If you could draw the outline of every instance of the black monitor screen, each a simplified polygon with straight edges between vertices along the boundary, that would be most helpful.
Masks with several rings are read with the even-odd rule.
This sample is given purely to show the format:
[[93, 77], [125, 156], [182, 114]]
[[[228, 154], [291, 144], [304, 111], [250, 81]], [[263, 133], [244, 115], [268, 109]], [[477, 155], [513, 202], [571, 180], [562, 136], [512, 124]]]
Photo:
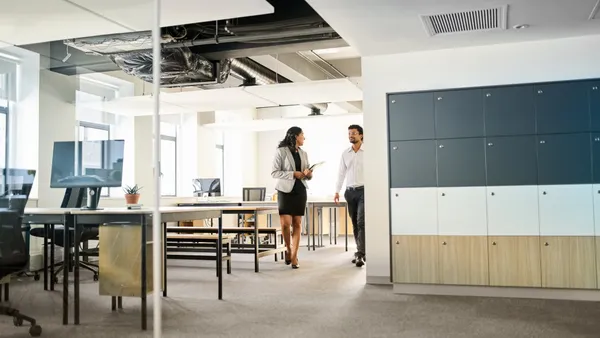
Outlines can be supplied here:
[[193, 184], [195, 189], [195, 193], [207, 193], [212, 195], [219, 196], [221, 193], [220, 178], [198, 178], [193, 180]]
[[14, 169], [0, 169], [0, 210], [15, 210], [21, 213], [23, 213], [31, 191], [36, 175], [36, 170], [20, 169]]
[[124, 152], [124, 140], [106, 140], [102, 141], [85, 141], [73, 142], [54, 142], [50, 188], [84, 188], [107, 187], [122, 187], [122, 181], [123, 162]]

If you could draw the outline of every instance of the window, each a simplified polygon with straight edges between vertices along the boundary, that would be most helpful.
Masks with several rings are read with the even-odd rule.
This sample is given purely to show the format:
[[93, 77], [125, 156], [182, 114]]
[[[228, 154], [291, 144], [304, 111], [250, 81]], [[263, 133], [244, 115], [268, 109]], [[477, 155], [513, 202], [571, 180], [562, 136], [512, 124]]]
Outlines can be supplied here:
[[[78, 141], [99, 141], [110, 140], [110, 126], [106, 125], [80, 121], [79, 126]], [[88, 154], [98, 154], [99, 156], [92, 158], [86, 158], [82, 159], [88, 168], [102, 168], [103, 162], [107, 157], [104, 153], [106, 149], [98, 149], [98, 151], [85, 152]], [[101, 197], [106, 197], [110, 196], [110, 188], [103, 188], [101, 192]]]
[[161, 122], [160, 150], [161, 158], [161, 196], [176, 196], [177, 194], [177, 126], [170, 124]]
[[8, 118], [8, 109], [0, 104], [0, 168], [6, 167], [8, 160]]
[[225, 157], [224, 156], [224, 133], [221, 131], [217, 131], [215, 137], [216, 141], [217, 157], [215, 163], [216, 167], [216, 171], [220, 179], [221, 189], [221, 193], [225, 195], [224, 184], [224, 166], [225, 168], [224, 161]]

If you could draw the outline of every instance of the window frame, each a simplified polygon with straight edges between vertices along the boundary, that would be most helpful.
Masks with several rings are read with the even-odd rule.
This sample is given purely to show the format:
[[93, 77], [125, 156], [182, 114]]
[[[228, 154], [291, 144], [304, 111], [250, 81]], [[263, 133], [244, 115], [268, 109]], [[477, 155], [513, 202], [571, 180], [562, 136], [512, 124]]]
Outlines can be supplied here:
[[[175, 171], [174, 180], [174, 194], [164, 194], [162, 187], [161, 188], [161, 197], [176, 197], [178, 192], [178, 148], [177, 136], [162, 135], [161, 133], [160, 138], [159, 146], [163, 147], [162, 146], [162, 141], [173, 142], [175, 151], [174, 154], [174, 166], [175, 164], [174, 173]], [[164, 178], [162, 174], [162, 168], [160, 172], [161, 174], [161, 183]], [[162, 155], [162, 151], [161, 154], [161, 167], [163, 162]]]
[[[78, 131], [77, 139], [82, 142], [87, 141], [85, 138], [85, 129], [92, 129], [99, 130], [107, 132], [107, 141], [111, 140], [111, 136], [110, 125], [106, 124], [102, 124], [84, 121], [78, 121], [77, 126], [77, 133]], [[102, 188], [100, 196], [103, 197], [110, 197], [110, 192], [111, 188]], [[102, 149], [103, 156], [102, 161], [106, 161], [105, 149]], [[79, 128], [83, 128], [83, 139], [81, 139], [79, 134], [81, 129]]]
[[0, 137], [4, 137], [5, 148], [4, 151], [4, 167], [8, 167], [9, 163], [9, 158], [8, 160], [10, 146], [9, 129], [10, 122], [9, 111], [8, 107], [0, 106], [0, 114], [4, 116], [5, 120], [5, 130], [4, 135], [0, 136]]

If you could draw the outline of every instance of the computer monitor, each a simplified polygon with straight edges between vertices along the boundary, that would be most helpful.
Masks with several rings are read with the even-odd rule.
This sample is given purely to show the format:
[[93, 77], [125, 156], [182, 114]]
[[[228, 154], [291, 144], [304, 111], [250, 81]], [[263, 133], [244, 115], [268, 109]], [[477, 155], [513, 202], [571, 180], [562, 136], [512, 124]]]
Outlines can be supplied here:
[[55, 188], [88, 188], [88, 196], [86, 209], [98, 209], [97, 205], [99, 189], [103, 187], [122, 187], [123, 160], [124, 156], [124, 140], [103, 140], [101, 141], [60, 141], [54, 143], [50, 187]]
[[219, 178], [197, 178], [192, 180], [194, 188], [194, 196], [221, 196], [221, 187]]
[[7, 210], [16, 211], [22, 215], [26, 206], [36, 175], [36, 170], [30, 169], [24, 169], [2, 168], [0, 171], [0, 210]]

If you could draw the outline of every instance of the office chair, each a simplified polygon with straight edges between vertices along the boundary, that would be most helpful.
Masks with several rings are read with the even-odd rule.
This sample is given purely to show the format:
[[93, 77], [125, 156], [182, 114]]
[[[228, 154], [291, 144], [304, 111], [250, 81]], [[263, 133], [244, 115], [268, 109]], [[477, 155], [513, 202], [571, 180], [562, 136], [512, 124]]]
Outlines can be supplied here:
[[[22, 223], [22, 214], [14, 210], [8, 211], [0, 211], [0, 279], [24, 271], [28, 265], [30, 256], [23, 236], [21, 227]], [[29, 334], [34, 337], [40, 336], [42, 332], [42, 328], [36, 324], [36, 320], [21, 313], [18, 310], [7, 305], [0, 305], [0, 315], [13, 317], [13, 322], [15, 326], [22, 326], [24, 321], [31, 323]]]
[[[63, 200], [61, 204], [61, 208], [79, 208], [87, 204], [87, 188], [67, 188]], [[54, 245], [70, 250], [74, 247], [74, 236], [70, 236], [70, 242], [68, 246], [64, 244], [64, 225], [60, 226], [55, 226], [54, 233]], [[80, 242], [83, 243], [93, 240], [98, 240], [99, 236], [99, 227], [85, 227], [81, 235]], [[98, 265], [84, 261], [80, 261], [79, 266], [93, 273], [93, 280], [98, 282], [99, 276], [99, 270]], [[57, 263], [49, 262], [57, 268], [52, 276], [54, 285], [59, 282], [58, 274], [64, 270], [64, 262], [62, 261]], [[44, 238], [46, 235], [44, 228], [36, 228], [30, 230], [31, 236]], [[83, 256], [97, 256], [96, 250], [82, 250], [79, 252]], [[40, 280], [40, 272], [47, 267], [43, 268], [34, 272], [34, 280]], [[95, 197], [100, 199], [100, 191]], [[71, 252], [70, 256], [73, 261], [74, 257]], [[52, 241], [52, 237], [49, 233], [49, 240]], [[74, 266], [74, 261], [70, 266]]]
[[266, 196], [266, 187], [246, 187], [248, 188], [243, 188], [243, 201], [264, 201]]

